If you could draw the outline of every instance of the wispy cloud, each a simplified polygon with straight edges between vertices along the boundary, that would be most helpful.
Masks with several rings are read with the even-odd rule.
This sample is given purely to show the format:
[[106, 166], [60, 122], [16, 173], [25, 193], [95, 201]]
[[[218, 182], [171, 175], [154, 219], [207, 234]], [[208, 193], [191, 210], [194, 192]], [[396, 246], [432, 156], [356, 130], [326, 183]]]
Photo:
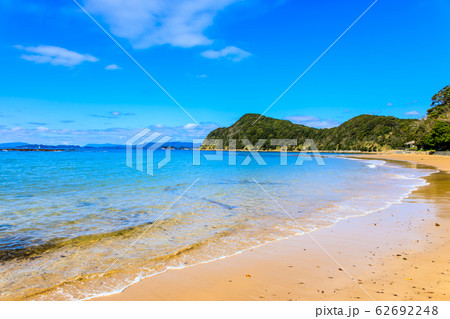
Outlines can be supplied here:
[[216, 59], [225, 58], [233, 61], [234, 62], [238, 62], [252, 55], [248, 52], [234, 46], [228, 46], [220, 50], [208, 50], [201, 53], [202, 56], [206, 58], [212, 59]]
[[136, 114], [134, 113], [125, 113], [117, 111], [112, 111], [105, 115], [93, 114], [92, 114], [89, 116], [103, 118], [115, 119], [126, 116], [133, 116]]
[[108, 0], [85, 0], [85, 5], [88, 11], [101, 16], [111, 28], [112, 32], [116, 35], [130, 40], [135, 48], [146, 48], [157, 45], [167, 44], [178, 47], [191, 47], [211, 44], [212, 40], [205, 35], [204, 31], [213, 24], [214, 19], [218, 12], [238, 0], [176, 0], [172, 1], [162, 0], [135, 0], [131, 1], [119, 0], [114, 1]]
[[71, 67], [78, 65], [84, 62], [96, 62], [99, 60], [97, 58], [89, 54], [83, 54], [63, 48], [54, 46], [41, 45], [33, 47], [25, 47], [21, 45], [17, 45], [16, 48], [33, 54], [23, 54], [21, 57], [22, 59], [40, 64], [47, 63], [54, 65], [60, 65], [64, 66]]
[[39, 122], [28, 122], [28, 124], [33, 125], [37, 125], [42, 126], [47, 125], [47, 123]]
[[291, 121], [295, 123], [307, 122], [320, 120], [318, 117], [305, 115], [300, 115], [302, 116], [290, 116], [286, 117], [286, 119]]
[[289, 116], [284, 119], [286, 119], [296, 124], [300, 124], [311, 127], [318, 128], [329, 128], [339, 126], [341, 123], [337, 121], [331, 119], [327, 119], [325, 120], [315, 116], [303, 115], [299, 115], [301, 116]]
[[59, 122], [66, 124], [74, 123], [76, 121], [70, 120], [62, 120]]
[[405, 115], [408, 116], [416, 116], [414, 117], [420, 116], [420, 112], [416, 111], [408, 111], [410, 112], [406, 112]]
[[111, 65], [107, 65], [105, 68], [105, 70], [117, 70], [121, 69], [118, 65], [114, 64], [109, 64]]

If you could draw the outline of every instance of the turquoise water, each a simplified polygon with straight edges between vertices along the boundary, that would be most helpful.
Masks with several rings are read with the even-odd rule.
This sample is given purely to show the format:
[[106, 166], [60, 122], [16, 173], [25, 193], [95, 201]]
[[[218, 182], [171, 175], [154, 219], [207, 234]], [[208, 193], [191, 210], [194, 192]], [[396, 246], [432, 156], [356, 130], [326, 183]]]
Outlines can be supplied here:
[[[94, 152], [0, 152], [0, 299], [47, 299], [65, 300], [82, 299], [101, 294], [116, 292], [141, 278], [153, 275], [171, 268], [183, 267], [225, 257], [268, 242], [333, 225], [341, 219], [378, 211], [399, 202], [415, 188], [425, 184], [424, 177], [433, 171], [404, 168], [379, 161], [352, 160], [334, 156], [324, 158], [325, 165], [319, 166], [314, 160], [305, 162], [300, 166], [293, 165], [298, 157], [292, 153], [288, 157], [288, 165], [281, 167], [279, 153], [261, 153], [267, 165], [261, 166], [252, 161], [248, 166], [229, 166], [226, 152], [224, 161], [207, 161], [203, 158], [200, 166], [193, 166], [192, 151], [172, 151], [172, 161], [151, 176], [126, 166], [124, 151]], [[248, 153], [237, 153], [237, 164], [243, 161]], [[287, 213], [301, 225], [301, 230]], [[162, 151], [157, 153], [156, 158], [164, 156]], [[275, 201], [285, 208], [285, 213]]]

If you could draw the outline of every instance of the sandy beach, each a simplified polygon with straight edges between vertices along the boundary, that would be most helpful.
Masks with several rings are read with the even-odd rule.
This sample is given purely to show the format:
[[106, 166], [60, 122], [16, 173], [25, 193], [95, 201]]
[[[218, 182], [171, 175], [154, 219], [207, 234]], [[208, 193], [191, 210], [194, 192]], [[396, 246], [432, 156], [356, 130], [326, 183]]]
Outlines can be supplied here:
[[395, 204], [382, 211], [341, 221], [333, 227], [275, 242], [220, 260], [181, 269], [173, 269], [161, 274], [142, 280], [117, 294], [96, 298], [91, 300], [378, 300], [450, 300], [450, 279], [449, 275], [450, 261], [450, 157], [426, 155], [394, 154], [361, 155], [365, 158], [401, 161], [402, 165], [419, 168], [432, 166], [440, 171], [427, 177], [428, 185], [419, 188], [400, 204]]

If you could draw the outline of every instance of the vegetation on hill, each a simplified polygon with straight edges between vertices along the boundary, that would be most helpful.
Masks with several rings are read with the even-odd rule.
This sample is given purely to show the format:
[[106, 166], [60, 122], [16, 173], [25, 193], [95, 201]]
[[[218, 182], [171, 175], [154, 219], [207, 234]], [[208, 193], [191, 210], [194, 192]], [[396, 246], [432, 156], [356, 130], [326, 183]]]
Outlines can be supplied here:
[[433, 96], [432, 100], [431, 107], [427, 112], [427, 116], [420, 121], [416, 131], [417, 145], [422, 149], [445, 150], [450, 150], [450, 84]]
[[[260, 149], [265, 150], [276, 150], [279, 146], [269, 144], [271, 139], [297, 139], [297, 146], [289, 146], [289, 150], [300, 150], [307, 139], [312, 139], [319, 150], [345, 150], [382, 151], [405, 148], [405, 142], [416, 140], [418, 146], [423, 149], [450, 150], [450, 86], [447, 86], [433, 97], [431, 107], [428, 111], [426, 118], [421, 120], [407, 119], [401, 119], [390, 116], [360, 115], [349, 120], [337, 127], [326, 129], [318, 129], [297, 124], [285, 120], [281, 120], [263, 116], [257, 121], [259, 114], [246, 114], [230, 127], [219, 128], [209, 133], [206, 139], [218, 139], [223, 141], [223, 149], [229, 149], [229, 139], [236, 140], [236, 149], [246, 149], [242, 139], [248, 139], [253, 146], [261, 139], [267, 139]], [[213, 146], [204, 144], [202, 149], [215, 149], [219, 144]]]

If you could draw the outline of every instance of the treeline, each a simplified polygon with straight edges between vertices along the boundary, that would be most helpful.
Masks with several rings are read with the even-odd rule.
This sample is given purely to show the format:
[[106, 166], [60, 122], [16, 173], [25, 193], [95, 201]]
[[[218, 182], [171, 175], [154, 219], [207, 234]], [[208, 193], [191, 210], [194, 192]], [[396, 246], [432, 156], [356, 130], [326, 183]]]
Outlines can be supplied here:
[[[253, 146], [261, 139], [267, 139], [260, 149], [265, 150], [276, 150], [279, 146], [269, 144], [271, 139], [297, 139], [297, 146], [288, 146], [288, 150], [300, 150], [307, 139], [312, 139], [319, 150], [349, 150], [372, 151], [384, 151], [405, 148], [405, 143], [409, 141], [416, 141], [417, 148], [427, 150], [450, 150], [450, 86], [447, 86], [432, 97], [432, 103], [426, 117], [420, 120], [408, 119], [401, 119], [390, 116], [362, 115], [353, 118], [334, 128], [326, 129], [318, 129], [293, 123], [289, 121], [276, 119], [255, 114], [246, 114], [230, 127], [219, 128], [209, 133], [206, 139], [218, 139], [223, 141], [223, 149], [229, 149], [229, 139], [236, 140], [236, 149], [246, 149], [242, 139], [248, 139]], [[202, 149], [213, 149], [222, 145], [211, 146], [204, 143]]]

